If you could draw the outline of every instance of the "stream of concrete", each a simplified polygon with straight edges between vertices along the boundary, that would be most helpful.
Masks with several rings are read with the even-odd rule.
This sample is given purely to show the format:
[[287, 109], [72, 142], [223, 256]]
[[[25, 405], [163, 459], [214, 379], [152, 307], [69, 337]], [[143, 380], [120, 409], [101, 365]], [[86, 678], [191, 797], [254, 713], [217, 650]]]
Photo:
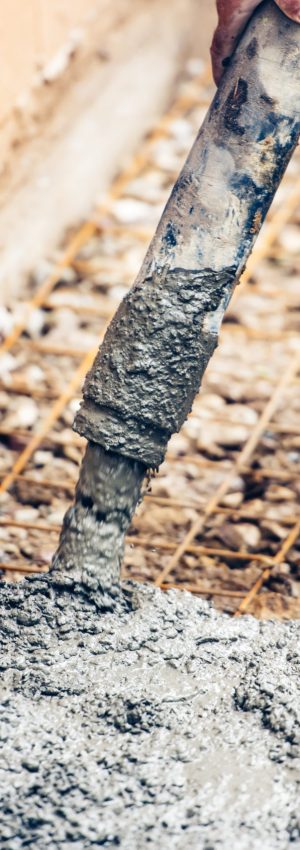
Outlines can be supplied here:
[[123, 556], [125, 535], [138, 502], [141, 497], [142, 484], [146, 471], [144, 464], [111, 452], [107, 452], [99, 445], [89, 442], [82, 463], [74, 503], [65, 515], [58, 548], [53, 559], [51, 570], [55, 575], [55, 580], [64, 580], [64, 576], [75, 580], [101, 610], [115, 606], [120, 593], [120, 569]]

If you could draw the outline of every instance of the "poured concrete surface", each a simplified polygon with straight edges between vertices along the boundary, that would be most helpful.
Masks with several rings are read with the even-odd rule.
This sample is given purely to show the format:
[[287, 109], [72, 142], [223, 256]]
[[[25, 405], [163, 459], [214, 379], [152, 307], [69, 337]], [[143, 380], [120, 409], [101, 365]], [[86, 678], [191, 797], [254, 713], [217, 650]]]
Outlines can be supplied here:
[[259, 622], [251, 618], [231, 619], [212, 610], [206, 602], [179, 591], [163, 592], [149, 587], [127, 586], [127, 605], [119, 603], [115, 613], [101, 613], [71, 578], [56, 584], [47, 577], [29, 579], [17, 586], [1, 585], [2, 694], [1, 725], [1, 847], [14, 850], [25, 847], [81, 850], [98, 846], [119, 846], [127, 850], [154, 848], [265, 850], [300, 846], [299, 794], [300, 774], [299, 638], [300, 623]]

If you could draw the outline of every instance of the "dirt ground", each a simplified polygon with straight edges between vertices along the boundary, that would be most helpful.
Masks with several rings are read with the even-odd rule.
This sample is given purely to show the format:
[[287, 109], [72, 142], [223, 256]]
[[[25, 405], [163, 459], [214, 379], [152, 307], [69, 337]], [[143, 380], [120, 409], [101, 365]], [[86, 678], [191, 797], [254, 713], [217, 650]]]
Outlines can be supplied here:
[[[171, 440], [167, 460], [148, 486], [127, 540], [123, 576], [165, 587], [178, 586], [213, 600], [215, 606], [226, 612], [249, 612], [262, 617], [300, 618], [300, 552], [299, 475], [300, 465], [299, 392], [300, 349], [299, 286], [300, 161], [298, 152], [291, 162], [243, 280], [235, 294], [225, 320], [218, 349], [206, 373], [202, 390], [182, 431]], [[191, 59], [178, 85], [174, 104], [125, 171], [116, 179], [106, 200], [79, 232], [69, 233], [54, 257], [46, 258], [27, 285], [27, 306], [10, 300], [0, 311], [0, 332], [2, 337], [0, 394], [1, 480], [0, 552], [4, 577], [16, 580], [22, 574], [47, 569], [57, 542], [60, 524], [73, 494], [84, 443], [70, 428], [79, 403], [82, 382], [110, 316], [133, 281], [167, 197], [214, 92], [211, 82], [199, 61]]]

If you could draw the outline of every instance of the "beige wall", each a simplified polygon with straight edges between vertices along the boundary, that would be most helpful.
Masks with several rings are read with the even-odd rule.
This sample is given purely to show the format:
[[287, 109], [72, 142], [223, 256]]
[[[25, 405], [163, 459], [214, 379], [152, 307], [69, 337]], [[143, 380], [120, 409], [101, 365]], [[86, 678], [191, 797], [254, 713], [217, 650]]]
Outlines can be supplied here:
[[1, 0], [0, 6], [1, 12], [0, 23], [1, 63], [0, 88], [0, 123], [25, 91], [41, 79], [45, 66], [64, 46], [73, 29], [88, 24], [92, 15], [97, 15], [97, 5], [99, 10], [99, 2], [95, 0]]
[[[0, 93], [0, 175], [5, 173], [7, 165], [7, 157], [11, 147], [17, 147], [25, 136], [32, 135], [34, 118], [43, 113], [42, 90], [63, 74], [81, 45], [89, 38], [89, 33], [93, 25], [105, 11], [107, 4], [106, 0], [0, 0], [0, 34], [1, 56]], [[49, 102], [49, 96], [44, 92], [44, 100]]]
[[138, 148], [140, 137], [149, 129], [169, 100], [173, 81], [187, 55], [208, 57], [208, 48], [214, 23], [215, 0], [0, 0], [0, 34], [1, 56], [0, 93], [0, 290], [5, 293], [17, 289], [25, 276], [61, 239], [65, 228], [75, 224], [86, 215], [133, 150]]

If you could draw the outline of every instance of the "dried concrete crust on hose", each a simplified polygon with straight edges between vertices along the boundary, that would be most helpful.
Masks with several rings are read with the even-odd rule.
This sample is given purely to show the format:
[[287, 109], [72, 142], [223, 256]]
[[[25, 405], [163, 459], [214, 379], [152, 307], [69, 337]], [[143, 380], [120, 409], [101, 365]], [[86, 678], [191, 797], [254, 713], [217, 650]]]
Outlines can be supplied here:
[[300, 128], [300, 33], [298, 25], [288, 20], [268, 2], [251, 24], [217, 93], [164, 211], [134, 287], [124, 300], [111, 324], [84, 386], [84, 403], [75, 420], [75, 429], [103, 447], [140, 460], [147, 466], [157, 467], [163, 459], [169, 437], [180, 428], [190, 410], [204, 371], [217, 343], [218, 329], [236, 281], [240, 275], [299, 136]]
[[[98, 444], [114, 464], [140, 464], [135, 470], [137, 483], [128, 514], [128, 525], [135, 508], [143, 470], [157, 467], [162, 462], [170, 435], [180, 428], [190, 410], [207, 364], [217, 344], [219, 326], [236, 282], [240, 275], [299, 136], [300, 66], [300, 30], [298, 25], [286, 18], [272, 2], [264, 3], [250, 23], [209, 110], [206, 118], [169, 199], [135, 284], [120, 306], [110, 326], [84, 386], [84, 402], [75, 420], [75, 429], [90, 441], [89, 456], [94, 452], [94, 462], [90, 463], [90, 505], [85, 510], [97, 515], [99, 487], [92, 481], [99, 459]], [[76, 506], [66, 516], [54, 569], [76, 569], [76, 545], [69, 546], [69, 537], [80, 539], [82, 528], [76, 525]], [[101, 545], [102, 524], [93, 556], [93, 575], [96, 575], [97, 550]], [[77, 490], [77, 501], [82, 503], [80, 478]]]

